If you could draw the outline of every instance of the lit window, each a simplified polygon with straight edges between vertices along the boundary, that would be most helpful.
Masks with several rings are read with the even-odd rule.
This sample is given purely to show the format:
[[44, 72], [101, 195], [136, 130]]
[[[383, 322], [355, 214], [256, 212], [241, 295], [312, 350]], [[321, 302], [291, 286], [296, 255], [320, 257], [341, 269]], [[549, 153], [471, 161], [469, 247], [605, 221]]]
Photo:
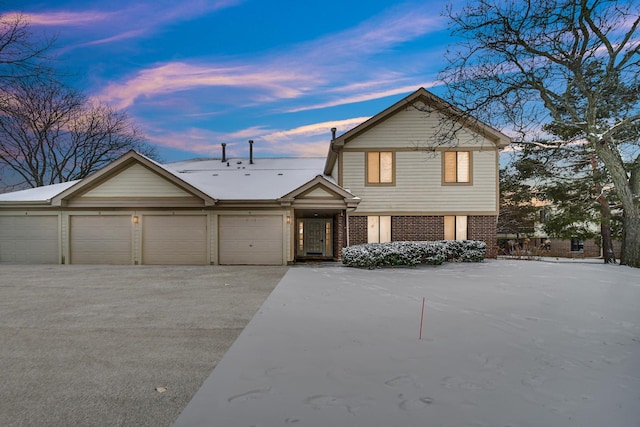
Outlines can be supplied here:
[[393, 184], [393, 152], [367, 152], [367, 184]]
[[304, 223], [303, 221], [299, 221], [298, 228], [298, 252], [303, 254], [304, 250]]
[[332, 236], [331, 221], [327, 221], [325, 225], [325, 251], [326, 255], [331, 253], [332, 245]]
[[444, 240], [467, 240], [467, 216], [444, 216]]
[[470, 171], [471, 169], [471, 153], [467, 151], [446, 151], [443, 156], [444, 180], [445, 183], [469, 183], [471, 175]]
[[368, 243], [382, 243], [391, 241], [391, 216], [368, 216]]

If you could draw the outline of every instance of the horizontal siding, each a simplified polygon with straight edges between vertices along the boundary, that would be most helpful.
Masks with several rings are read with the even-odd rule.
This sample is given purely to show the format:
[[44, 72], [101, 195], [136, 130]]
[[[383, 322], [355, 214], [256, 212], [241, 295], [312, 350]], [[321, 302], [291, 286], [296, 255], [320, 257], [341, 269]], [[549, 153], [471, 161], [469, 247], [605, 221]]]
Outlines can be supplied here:
[[[434, 146], [435, 136], [441, 125], [440, 114], [435, 112], [429, 114], [413, 108], [408, 108], [380, 123], [345, 144], [346, 149], [364, 149], [388, 147], [407, 148], [429, 148]], [[459, 129], [456, 133], [456, 141], [452, 144], [457, 146], [494, 148], [495, 144], [466, 129]]]
[[86, 193], [81, 197], [188, 197], [191, 195], [162, 177], [139, 164], [135, 164], [111, 178], [109, 180]]
[[396, 152], [396, 185], [392, 187], [365, 187], [365, 154], [361, 152], [343, 152], [344, 166], [343, 186], [362, 199], [356, 212], [428, 212], [432, 213], [457, 211], [480, 212], [494, 212], [496, 208], [496, 151], [472, 151], [473, 163], [473, 186], [443, 186], [441, 182], [441, 153], [409, 151]]

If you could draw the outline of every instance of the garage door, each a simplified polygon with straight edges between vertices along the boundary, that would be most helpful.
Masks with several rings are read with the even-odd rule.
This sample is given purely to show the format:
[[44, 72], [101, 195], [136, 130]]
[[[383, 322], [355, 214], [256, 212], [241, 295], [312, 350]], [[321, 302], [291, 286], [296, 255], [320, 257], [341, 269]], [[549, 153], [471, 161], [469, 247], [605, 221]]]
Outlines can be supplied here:
[[176, 265], [198, 265], [209, 264], [207, 254], [207, 216], [165, 216], [145, 215], [142, 220], [142, 264]]
[[58, 216], [32, 216], [0, 216], [0, 263], [37, 264], [59, 264], [58, 239]]
[[219, 216], [219, 264], [230, 264], [283, 265], [283, 257], [282, 217], [278, 216]]
[[131, 215], [89, 216], [74, 215], [70, 217], [70, 237], [71, 264], [132, 264], [132, 219]]

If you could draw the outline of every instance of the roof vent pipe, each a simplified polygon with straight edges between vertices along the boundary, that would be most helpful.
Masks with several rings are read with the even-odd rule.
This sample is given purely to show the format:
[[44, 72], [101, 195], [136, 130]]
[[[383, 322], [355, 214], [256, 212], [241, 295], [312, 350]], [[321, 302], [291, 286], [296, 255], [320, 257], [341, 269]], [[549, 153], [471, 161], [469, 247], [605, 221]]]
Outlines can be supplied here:
[[336, 127], [332, 127], [331, 129], [332, 135], [332, 141], [335, 140], [336, 136], [337, 127], [336, 129]]
[[249, 140], [250, 150], [250, 164], [251, 164], [255, 163], [253, 161], [253, 140]]
[[226, 143], [221, 143], [222, 149], [222, 162], [226, 162]]

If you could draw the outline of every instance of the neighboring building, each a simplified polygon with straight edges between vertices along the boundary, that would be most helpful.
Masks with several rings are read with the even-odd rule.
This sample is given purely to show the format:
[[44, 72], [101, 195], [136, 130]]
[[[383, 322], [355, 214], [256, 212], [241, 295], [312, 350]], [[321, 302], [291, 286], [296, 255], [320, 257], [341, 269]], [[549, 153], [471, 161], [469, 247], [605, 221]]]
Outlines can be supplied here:
[[353, 129], [332, 140], [327, 158], [239, 159], [197, 160], [162, 165], [132, 151], [83, 180], [4, 194], [0, 194], [0, 263], [127, 264], [248, 264], [282, 265], [301, 259], [338, 259], [344, 246], [368, 242], [410, 240], [474, 239], [487, 241], [490, 256], [495, 256], [498, 207], [498, 151], [510, 143], [505, 135], [477, 121], [465, 120], [451, 144], [435, 146], [434, 141], [443, 112], [457, 113], [442, 100], [422, 88]]

